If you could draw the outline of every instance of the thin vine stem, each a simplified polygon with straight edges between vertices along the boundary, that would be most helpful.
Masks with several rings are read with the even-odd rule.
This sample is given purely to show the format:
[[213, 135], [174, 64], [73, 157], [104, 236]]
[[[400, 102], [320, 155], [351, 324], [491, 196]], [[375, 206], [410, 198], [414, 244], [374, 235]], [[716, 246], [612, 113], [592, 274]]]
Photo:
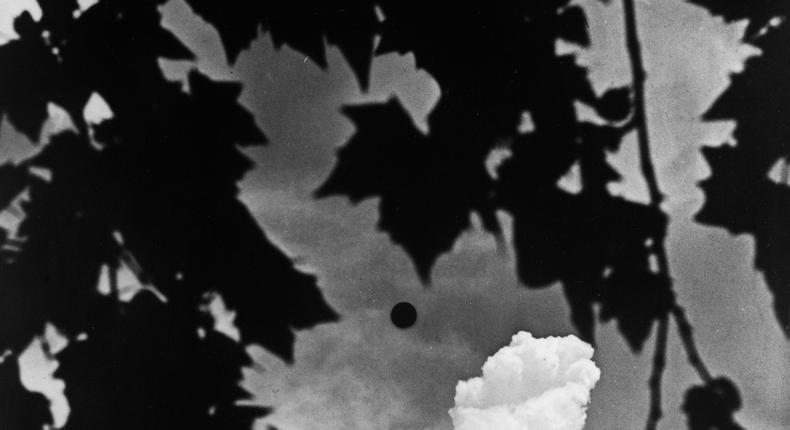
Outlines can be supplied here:
[[646, 430], [656, 430], [658, 423], [663, 415], [662, 408], [661, 382], [666, 363], [667, 338], [668, 332], [668, 317], [664, 316], [659, 322], [656, 339], [656, 343], [653, 360], [653, 369], [648, 383], [650, 391], [650, 405]]
[[[647, 76], [643, 61], [641, 44], [639, 39], [635, 0], [623, 0], [626, 44], [631, 68], [633, 91], [633, 125], [636, 130], [641, 172], [647, 186], [650, 206], [659, 210], [664, 198], [659, 186], [651, 153], [646, 109], [645, 84]], [[668, 326], [668, 316], [659, 320], [653, 364], [653, 369], [648, 383], [651, 401], [646, 430], [655, 430], [662, 415], [661, 396], [661, 380], [666, 364], [666, 357]], [[704, 382], [711, 381], [710, 373], [700, 357], [693, 338], [691, 325], [686, 317], [685, 312], [677, 303], [673, 303], [671, 313], [678, 327], [679, 334], [690, 363]], [[658, 276], [663, 277], [668, 284], [671, 280], [664, 236], [653, 241], [652, 249], [657, 261]]]
[[[626, 31], [626, 43], [630, 61], [634, 99], [633, 104], [633, 125], [636, 130], [641, 172], [645, 180], [648, 189], [649, 201], [650, 206], [659, 210], [664, 197], [659, 186], [651, 153], [647, 116], [645, 108], [646, 103], [645, 90], [646, 73], [644, 68], [637, 26], [637, 21], [634, 0], [623, 0]], [[670, 282], [668, 259], [663, 236], [653, 242], [652, 248], [657, 260], [658, 274]]]
[[712, 376], [700, 356], [693, 338], [693, 328], [687, 317], [683, 308], [675, 303], [671, 311], [676, 323], [690, 364], [695, 370], [701, 379], [706, 383], [712, 380]]
[[659, 207], [663, 199], [663, 195], [660, 190], [651, 156], [647, 117], [645, 107], [645, 91], [646, 73], [643, 63], [641, 45], [638, 34], [636, 14], [634, 0], [623, 0], [626, 36], [626, 45], [629, 56], [631, 69], [634, 100], [633, 109], [633, 118], [636, 128], [639, 151], [641, 172], [647, 184], [651, 206]]

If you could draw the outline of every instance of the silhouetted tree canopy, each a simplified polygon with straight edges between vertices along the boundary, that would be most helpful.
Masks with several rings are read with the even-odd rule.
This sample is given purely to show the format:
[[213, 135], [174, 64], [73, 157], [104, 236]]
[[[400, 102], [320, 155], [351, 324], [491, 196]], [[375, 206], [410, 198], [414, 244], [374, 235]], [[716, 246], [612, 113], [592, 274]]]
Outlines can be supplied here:
[[[40, 396], [28, 393], [19, 383], [15, 356], [51, 322], [72, 342], [58, 357], [72, 411], [66, 429], [246, 429], [269, 409], [243, 403], [250, 395], [239, 387], [241, 368], [251, 364], [243, 346], [258, 343], [289, 362], [293, 357], [294, 331], [339, 318], [324, 300], [314, 276], [303, 272], [270, 240], [238, 197], [238, 183], [253, 165], [240, 148], [267, 143], [252, 115], [239, 102], [241, 84], [214, 80], [193, 70], [186, 85], [166, 79], [157, 61], [193, 58], [194, 54], [161, 24], [160, 0], [102, 0], [82, 11], [75, 0], [39, 0], [43, 15], [36, 21], [26, 11], [13, 22], [18, 37], [0, 47], [0, 116], [37, 143], [51, 103], [68, 112], [75, 128], [51, 137], [34, 157], [0, 166], [0, 208], [15, 208], [26, 215], [17, 231], [0, 234], [0, 350], [13, 354], [0, 365], [0, 393], [16, 403], [0, 403], [0, 420], [14, 430], [39, 428], [52, 419]], [[345, 196], [354, 203], [379, 198], [379, 228], [408, 253], [426, 285], [437, 260], [452, 247], [475, 213], [489, 233], [501, 238], [500, 210], [512, 216], [518, 278], [529, 289], [561, 284], [580, 335], [592, 342], [596, 319], [615, 322], [633, 352], [640, 351], [656, 325], [658, 332], [648, 429], [660, 419], [660, 378], [663, 371], [668, 319], [673, 317], [702, 384], [689, 389], [684, 405], [691, 430], [739, 428], [730, 415], [741, 405], [737, 389], [728, 379], [711, 377], [695, 350], [690, 323], [675, 298], [664, 245], [668, 222], [649, 152], [642, 65], [633, 0], [624, 0], [627, 48], [633, 71], [633, 84], [597, 93], [575, 54], [557, 54], [558, 40], [586, 48], [590, 43], [585, 11], [570, 0], [464, 2], [399, 0], [185, 1], [218, 32], [230, 63], [262, 32], [325, 68], [327, 43], [341, 50], [363, 88], [368, 84], [373, 57], [393, 52], [415, 54], [416, 65], [437, 80], [442, 96], [428, 118], [428, 133], [419, 130], [398, 100], [342, 108], [357, 130], [339, 151], [337, 165], [315, 196]], [[776, 71], [790, 68], [790, 50], [787, 46], [786, 1], [688, 0], [729, 21], [749, 19], [745, 40], [762, 49], [705, 117], [737, 121], [736, 145], [704, 150], [714, 174], [701, 184], [707, 198], [698, 220], [756, 236], [756, 262], [773, 292], [779, 321], [790, 336], [790, 271], [784, 260], [790, 252], [790, 191], [769, 179], [768, 172], [777, 162], [788, 163], [790, 135], [783, 116], [790, 110], [790, 87]], [[621, 175], [607, 160], [629, 133], [636, 133], [650, 202], [635, 202], [613, 195], [607, 186]], [[215, 330], [204, 303], [216, 294], [235, 312], [241, 340], [236, 342]], [[129, 301], [120, 300], [116, 276], [121, 266], [130, 268], [146, 288]], [[89, 124], [82, 111], [92, 95], [100, 95], [112, 111], [112, 119]], [[581, 173], [581, 189], [569, 192], [557, 183], [575, 165]], [[492, 174], [485, 165], [491, 152], [505, 147], [511, 154]], [[581, 102], [598, 115], [592, 122], [580, 119], [574, 106]], [[96, 289], [103, 272], [110, 273], [110, 294]]]

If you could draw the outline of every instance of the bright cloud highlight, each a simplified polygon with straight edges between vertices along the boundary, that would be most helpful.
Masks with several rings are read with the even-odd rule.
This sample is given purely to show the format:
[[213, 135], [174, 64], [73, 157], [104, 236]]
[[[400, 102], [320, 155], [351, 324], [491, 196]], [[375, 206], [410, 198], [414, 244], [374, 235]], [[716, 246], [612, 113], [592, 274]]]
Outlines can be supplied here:
[[484, 375], [459, 382], [456, 387], [455, 407], [449, 411], [455, 430], [581, 430], [585, 423], [587, 407], [590, 401], [590, 393], [600, 377], [600, 370], [592, 360], [593, 348], [573, 335], [562, 337], [534, 338], [530, 333], [522, 331], [514, 335], [509, 346], [504, 347], [487, 359], [482, 369]]

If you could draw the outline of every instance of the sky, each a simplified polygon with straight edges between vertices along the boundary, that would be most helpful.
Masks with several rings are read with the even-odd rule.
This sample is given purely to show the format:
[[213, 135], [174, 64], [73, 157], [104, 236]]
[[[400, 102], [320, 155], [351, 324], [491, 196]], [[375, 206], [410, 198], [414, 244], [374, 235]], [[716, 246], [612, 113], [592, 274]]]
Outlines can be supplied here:
[[[378, 203], [372, 199], [354, 207], [342, 198], [315, 200], [311, 194], [332, 170], [336, 151], [353, 132], [353, 125], [340, 113], [339, 106], [398, 97], [420, 125], [440, 97], [440, 89], [427, 73], [415, 69], [413, 56], [389, 55], [375, 59], [369, 93], [362, 93], [338, 50], [329, 49], [329, 69], [322, 70], [292, 49], [276, 50], [264, 35], [232, 67], [227, 65], [216, 33], [191, 12], [182, 0], [171, 0], [165, 7], [165, 21], [198, 55], [197, 63], [162, 63], [168, 74], [179, 79], [193, 66], [214, 77], [239, 80], [245, 84], [242, 98], [272, 143], [248, 152], [258, 165], [244, 180], [242, 198], [274, 241], [300, 262], [302, 269], [316, 273], [328, 301], [343, 316], [341, 321], [297, 334], [295, 364], [290, 366], [258, 347], [248, 349], [259, 366], [246, 372], [245, 383], [262, 403], [275, 406], [276, 413], [258, 423], [256, 430], [263, 430], [269, 422], [284, 430], [345, 429], [428, 430], [453, 429], [448, 410], [453, 407], [457, 381], [479, 376], [484, 362], [523, 329], [538, 337], [575, 334], [559, 286], [535, 291], [520, 287], [515, 276], [512, 248], [503, 250], [477, 227], [463, 234], [451, 253], [438, 260], [430, 289], [421, 285], [406, 254], [375, 229]], [[714, 375], [728, 375], [739, 387], [745, 404], [736, 417], [747, 429], [790, 429], [790, 368], [790, 343], [784, 338], [774, 318], [769, 294], [759, 274], [752, 269], [752, 240], [746, 236], [732, 237], [722, 230], [694, 224], [692, 217], [704, 199], [695, 183], [710, 173], [698, 150], [701, 146], [727, 143], [733, 125], [700, 123], [699, 116], [727, 85], [728, 77], [752, 51], [738, 44], [743, 24], [728, 25], [679, 0], [645, 0], [637, 2], [648, 80], [648, 118], [659, 180], [668, 199], [663, 207], [672, 215], [667, 245], [678, 298], [694, 324], [700, 352]], [[594, 360], [602, 375], [592, 391], [586, 430], [643, 428], [647, 415], [652, 341], [640, 355], [633, 355], [613, 324], [599, 325]], [[581, 62], [589, 65], [597, 91], [629, 82], [619, 3], [585, 0], [594, 48], [581, 54]], [[663, 387], [665, 416], [659, 428], [685, 428], [680, 406], [685, 389], [699, 382], [687, 363], [674, 326], [670, 331], [667, 368]], [[615, 189], [632, 199], [644, 200], [645, 192], [639, 174], [633, 140], [612, 158], [627, 179]], [[400, 301], [410, 301], [420, 314], [416, 325], [407, 331], [394, 328], [389, 319], [389, 309]], [[4, 125], [0, 140], [20, 139]]]

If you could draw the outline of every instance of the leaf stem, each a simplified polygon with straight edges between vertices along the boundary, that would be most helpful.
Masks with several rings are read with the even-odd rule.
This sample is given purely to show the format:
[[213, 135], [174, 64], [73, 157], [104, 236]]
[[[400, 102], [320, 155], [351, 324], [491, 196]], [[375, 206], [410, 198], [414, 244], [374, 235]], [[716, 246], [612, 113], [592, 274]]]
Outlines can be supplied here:
[[661, 382], [666, 363], [667, 338], [668, 330], [668, 317], [664, 316], [659, 321], [656, 339], [656, 343], [653, 360], [653, 369], [648, 383], [650, 392], [650, 407], [646, 426], [646, 430], [656, 430], [658, 423], [663, 415], [662, 409]]
[[679, 333], [688, 357], [689, 362], [696, 371], [701, 379], [705, 382], [709, 382], [712, 378], [710, 373], [700, 356], [696, 347], [693, 337], [693, 329], [691, 324], [687, 318], [684, 310], [679, 304], [674, 304], [671, 311], [678, 327]]
[[[663, 195], [660, 190], [651, 156], [645, 106], [645, 86], [646, 74], [643, 64], [641, 49], [637, 28], [637, 21], [634, 0], [623, 0], [626, 31], [626, 42], [631, 66], [634, 91], [634, 120], [637, 133], [641, 170], [647, 184], [651, 206], [658, 208], [663, 200]], [[692, 327], [682, 307], [674, 302], [671, 312], [678, 326], [681, 338], [690, 363], [695, 369], [703, 381], [708, 381], [712, 378], [697, 350], [692, 333]], [[665, 246], [662, 239], [654, 242], [654, 249], [658, 262], [659, 273], [669, 278], [669, 271]], [[663, 333], [659, 332], [659, 338]]]
[[[647, 186], [650, 206], [659, 210], [664, 197], [659, 187], [651, 154], [646, 108], [645, 85], [647, 75], [643, 63], [641, 47], [639, 39], [635, 4], [635, 0], [623, 0], [626, 44], [631, 67], [632, 83], [634, 90], [633, 125], [636, 129], [641, 171]], [[656, 340], [656, 348], [653, 360], [653, 369], [648, 383], [651, 397], [650, 407], [646, 429], [655, 430], [662, 415], [661, 404], [661, 378], [665, 369], [668, 317], [664, 316], [660, 319]], [[671, 312], [678, 326], [681, 339], [690, 363], [704, 382], [710, 381], [711, 377], [697, 350], [692, 333], [692, 327], [683, 310], [676, 302], [672, 304]], [[659, 275], [671, 282], [664, 235], [653, 242], [653, 251], [657, 259]]]
[[648, 127], [645, 105], [645, 90], [646, 72], [643, 65], [641, 46], [638, 35], [636, 14], [634, 0], [623, 0], [627, 48], [631, 65], [632, 82], [634, 90], [634, 115], [633, 119], [636, 127], [641, 170], [647, 184], [651, 206], [659, 207], [664, 198], [659, 188], [654, 166], [651, 157]]

